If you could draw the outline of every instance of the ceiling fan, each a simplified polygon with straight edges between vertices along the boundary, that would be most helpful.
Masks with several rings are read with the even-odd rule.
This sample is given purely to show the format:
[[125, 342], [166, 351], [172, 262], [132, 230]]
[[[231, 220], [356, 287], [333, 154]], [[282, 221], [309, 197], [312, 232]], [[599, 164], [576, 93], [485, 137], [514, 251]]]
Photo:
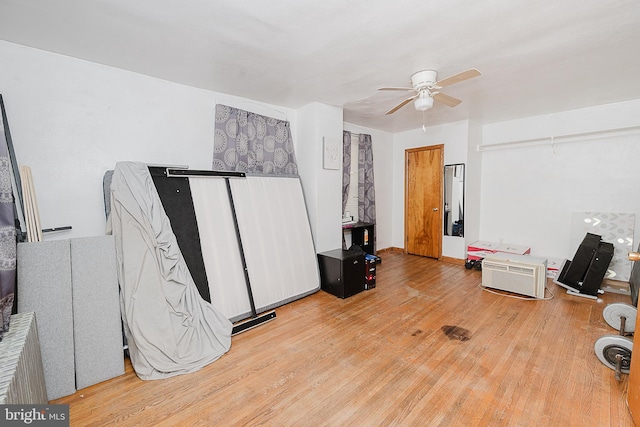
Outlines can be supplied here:
[[451, 107], [454, 107], [461, 103], [461, 100], [440, 92], [439, 89], [466, 80], [482, 75], [477, 69], [472, 68], [462, 72], [437, 81], [437, 72], [433, 70], [425, 70], [414, 73], [411, 77], [412, 88], [406, 87], [382, 87], [377, 90], [394, 91], [413, 91], [416, 93], [385, 113], [387, 116], [394, 113], [412, 101], [414, 101], [415, 108], [419, 111], [425, 111], [432, 107], [435, 100]]

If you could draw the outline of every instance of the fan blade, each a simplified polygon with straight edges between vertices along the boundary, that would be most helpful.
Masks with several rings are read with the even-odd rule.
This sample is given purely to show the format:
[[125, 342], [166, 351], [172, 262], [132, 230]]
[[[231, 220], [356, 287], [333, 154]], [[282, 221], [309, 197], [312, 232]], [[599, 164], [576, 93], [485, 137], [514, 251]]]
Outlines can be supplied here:
[[394, 113], [398, 110], [406, 105], [415, 99], [418, 95], [419, 94], [417, 94], [413, 96], [408, 98], [400, 103], [390, 110], [385, 113], [385, 115], [389, 115]]
[[433, 95], [434, 100], [435, 100], [449, 106], [450, 107], [454, 107], [461, 103], [461, 100], [458, 99], [448, 95], [441, 93], [437, 93]]
[[380, 87], [382, 88], [378, 88], [378, 90], [387, 91], [405, 91], [414, 90], [414, 88], [402, 87]]
[[462, 72], [448, 77], [441, 80], [435, 83], [435, 85], [441, 88], [469, 79], [482, 75], [477, 69], [473, 68]]

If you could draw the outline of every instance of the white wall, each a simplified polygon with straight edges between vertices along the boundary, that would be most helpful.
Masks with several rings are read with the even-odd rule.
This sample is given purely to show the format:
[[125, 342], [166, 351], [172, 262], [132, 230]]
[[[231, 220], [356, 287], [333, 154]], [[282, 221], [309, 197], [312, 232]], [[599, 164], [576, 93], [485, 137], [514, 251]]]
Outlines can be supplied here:
[[165, 164], [183, 164], [195, 169], [211, 169], [214, 122], [214, 104], [218, 102], [289, 120], [297, 150], [296, 125], [296, 112], [289, 109], [257, 103], [253, 101], [177, 84], [93, 63], [0, 41], [0, 91], [3, 95], [18, 163], [32, 168], [40, 215], [43, 228], [71, 225], [74, 230], [45, 235], [45, 239], [101, 235], [105, 232], [105, 222], [102, 183], [103, 174], [118, 161], [126, 160]]
[[[484, 240], [527, 245], [535, 255], [571, 259], [573, 255], [570, 242], [572, 212], [619, 212], [640, 214], [640, 200], [638, 186], [640, 179], [640, 132], [631, 135], [603, 136], [592, 140], [578, 139], [574, 142], [561, 143], [554, 147], [550, 144], [535, 146], [482, 151], [481, 213], [480, 238]], [[518, 140], [609, 130], [615, 135], [615, 129], [640, 125], [640, 100], [636, 100], [487, 125], [483, 126], [483, 140], [485, 145]], [[637, 217], [634, 248], [640, 236]]]
[[296, 147], [299, 169], [307, 203], [316, 250], [320, 252], [342, 248], [341, 207], [341, 194], [342, 172], [341, 167], [335, 170], [323, 168], [323, 143], [325, 139], [330, 139], [342, 146], [342, 109], [319, 103], [311, 103], [297, 110], [299, 132], [298, 137], [299, 141]]
[[[640, 212], [640, 199], [636, 185], [640, 177], [640, 136], [636, 135], [562, 144], [554, 148], [543, 146], [476, 153], [474, 145], [610, 129], [640, 125], [640, 100], [482, 126], [465, 121], [392, 135], [343, 123], [341, 109], [317, 103], [295, 110], [181, 85], [109, 67], [0, 41], [0, 91], [3, 95], [18, 162], [32, 168], [43, 228], [72, 225], [73, 231], [46, 235], [46, 239], [102, 235], [105, 225], [102, 183], [103, 173], [122, 160], [188, 165], [192, 168], [210, 169], [213, 138], [215, 102], [290, 120], [317, 247], [321, 251], [340, 247], [341, 172], [322, 169], [322, 140], [325, 136], [341, 139], [342, 128], [373, 135], [378, 207], [378, 247], [404, 247], [404, 149], [445, 143], [445, 163], [466, 163], [467, 168], [465, 240], [477, 238], [530, 245], [535, 254], [553, 257], [568, 257], [571, 212], [580, 211]], [[464, 258], [463, 239], [457, 239], [453, 247], [443, 240], [443, 255]], [[477, 215], [472, 215], [473, 197], [481, 204]], [[474, 235], [472, 220], [479, 221], [479, 235]], [[636, 230], [636, 246], [640, 240], [640, 230]]]
[[458, 258], [466, 259], [466, 246], [479, 240], [480, 230], [481, 183], [482, 171], [482, 157], [476, 148], [482, 141], [482, 125], [477, 122], [469, 121], [467, 152], [467, 157], [465, 171], [465, 220], [464, 247], [458, 253]]
[[374, 166], [374, 178], [376, 197], [376, 247], [378, 250], [392, 247], [392, 220], [393, 186], [393, 163], [389, 160], [393, 158], [393, 134], [344, 122], [344, 129], [351, 132], [369, 134], [372, 138], [372, 143]]
[[[461, 121], [428, 128], [424, 131], [420, 129], [394, 134], [393, 153], [393, 182], [392, 215], [393, 220], [392, 231], [392, 247], [404, 248], [404, 203], [405, 169], [404, 171], [405, 149], [444, 144], [444, 164], [467, 163], [467, 151], [469, 136], [469, 121]], [[465, 255], [465, 238], [450, 236], [443, 236], [442, 256], [463, 259]], [[465, 192], [467, 192], [468, 185], [465, 185]], [[464, 205], [468, 205], [466, 199]]]

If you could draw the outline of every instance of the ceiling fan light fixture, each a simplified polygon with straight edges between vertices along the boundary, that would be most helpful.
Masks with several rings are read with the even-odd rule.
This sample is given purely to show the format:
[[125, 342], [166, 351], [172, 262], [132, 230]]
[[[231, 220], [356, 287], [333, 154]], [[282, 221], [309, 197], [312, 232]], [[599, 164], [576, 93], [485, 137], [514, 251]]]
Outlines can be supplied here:
[[435, 85], [437, 76], [437, 72], [433, 70], [423, 70], [413, 74], [410, 79], [413, 87], [417, 90], [424, 88], [430, 88]]
[[416, 98], [414, 102], [415, 109], [419, 111], [425, 111], [433, 107], [434, 99], [428, 94], [423, 93], [425, 92], [421, 92], [419, 97]]
[[446, 105], [450, 107], [454, 107], [460, 104], [461, 100], [440, 92], [441, 88], [467, 80], [482, 75], [477, 69], [473, 68], [467, 70], [437, 81], [437, 72], [434, 70], [425, 70], [414, 73], [411, 77], [412, 88], [406, 87], [382, 87], [377, 90], [403, 91], [404, 92], [411, 91], [415, 94], [405, 99], [385, 113], [385, 115], [393, 114], [403, 107], [414, 101], [414, 106], [417, 111], [425, 111], [433, 107], [434, 100]]

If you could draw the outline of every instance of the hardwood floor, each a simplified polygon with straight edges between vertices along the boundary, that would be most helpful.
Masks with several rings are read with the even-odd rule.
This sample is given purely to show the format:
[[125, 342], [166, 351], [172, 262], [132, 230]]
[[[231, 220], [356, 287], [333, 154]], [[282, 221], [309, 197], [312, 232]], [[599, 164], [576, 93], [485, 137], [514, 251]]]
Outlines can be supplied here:
[[630, 303], [630, 297], [606, 292], [600, 302], [566, 295], [565, 290], [549, 281], [547, 286], [555, 295], [554, 299], [521, 301], [481, 290], [481, 273], [455, 264], [393, 252], [384, 253], [377, 272], [377, 287], [343, 300], [322, 291], [277, 309], [277, 319], [233, 338], [231, 350], [219, 360], [195, 373], [163, 380], [143, 381], [137, 378], [129, 363], [123, 376], [93, 386], [52, 402], [70, 404], [71, 425], [177, 425], [230, 426], [234, 425], [311, 426], [457, 426], [633, 426], [626, 404], [627, 375], [618, 383], [612, 371], [599, 362], [592, 348], [599, 336], [616, 333], [602, 320], [602, 309], [607, 303], [618, 301]]

